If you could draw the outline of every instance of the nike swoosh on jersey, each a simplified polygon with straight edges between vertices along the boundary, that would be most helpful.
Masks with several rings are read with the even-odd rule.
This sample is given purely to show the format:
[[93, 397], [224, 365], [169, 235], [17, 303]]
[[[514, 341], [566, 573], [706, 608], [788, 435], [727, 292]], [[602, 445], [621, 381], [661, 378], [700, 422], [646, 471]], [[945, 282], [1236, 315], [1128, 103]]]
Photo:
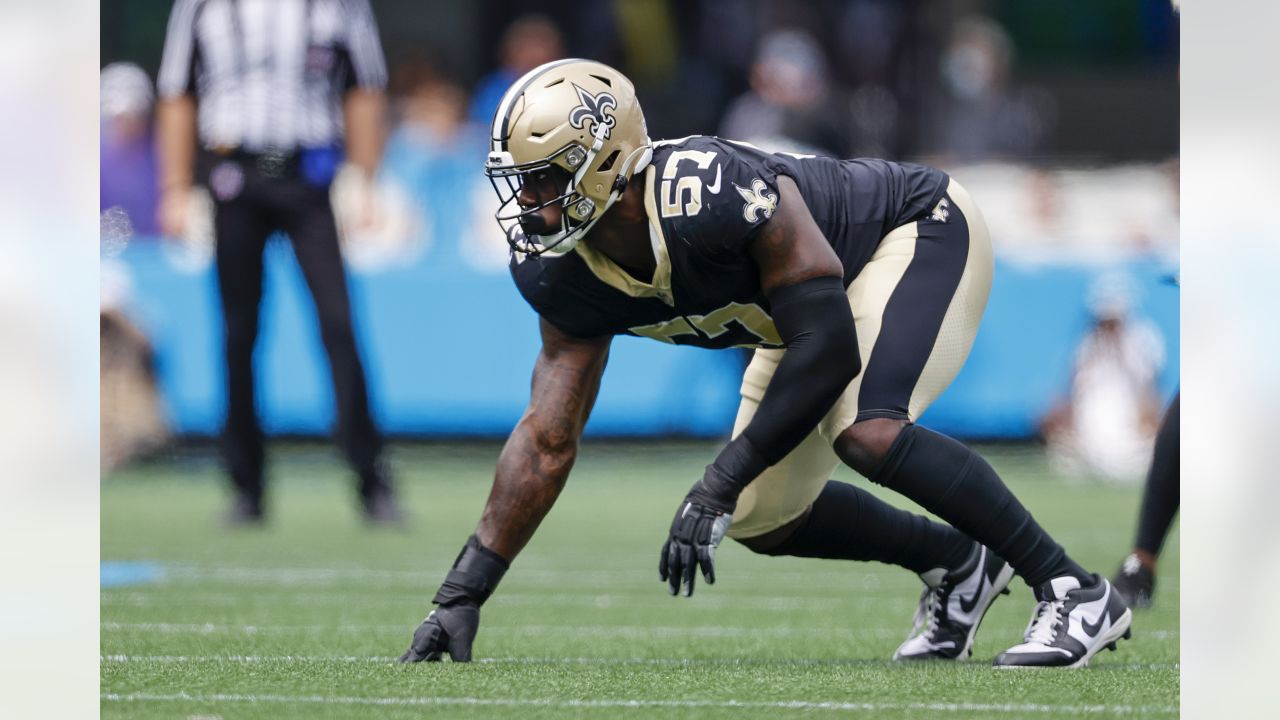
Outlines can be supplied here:
[[706, 188], [711, 194], [718, 194], [721, 188], [721, 181], [722, 167], [718, 163], [716, 167], [717, 172], [716, 177], [713, 183]]

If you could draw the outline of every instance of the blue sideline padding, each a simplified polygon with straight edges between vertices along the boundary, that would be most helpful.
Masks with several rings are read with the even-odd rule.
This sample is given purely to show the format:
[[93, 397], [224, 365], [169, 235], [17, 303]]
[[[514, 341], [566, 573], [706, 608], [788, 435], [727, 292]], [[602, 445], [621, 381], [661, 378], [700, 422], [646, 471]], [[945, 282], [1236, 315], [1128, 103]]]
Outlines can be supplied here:
[[[500, 436], [510, 432], [529, 398], [529, 380], [539, 346], [536, 318], [506, 275], [478, 272], [449, 252], [428, 252], [405, 267], [351, 276], [354, 310], [376, 418], [389, 434], [424, 436]], [[1087, 266], [1019, 267], [1000, 262], [984, 321], [967, 365], [950, 388], [922, 418], [922, 423], [956, 436], [1017, 439], [1032, 436], [1038, 418], [1066, 388], [1075, 345], [1088, 323], [1085, 295], [1101, 269]], [[133, 242], [120, 258], [131, 273], [134, 291], [131, 310], [155, 345], [162, 388], [175, 431], [191, 435], [216, 435], [224, 410], [221, 321], [212, 269], [184, 269], [176, 250], [160, 241]], [[617, 338], [587, 434], [599, 436], [724, 436], [731, 429], [745, 353], [669, 346], [647, 339]], [[327, 367], [305, 285], [288, 245], [276, 238], [268, 247], [265, 295], [257, 356], [259, 403], [264, 429], [271, 434], [327, 434], [332, 424], [333, 405]], [[1159, 384], [1167, 395], [1176, 387], [1178, 374], [1178, 290], [1161, 281], [1168, 268], [1152, 261], [1123, 265], [1135, 283], [1139, 314], [1153, 320], [1164, 337], [1168, 359]]]

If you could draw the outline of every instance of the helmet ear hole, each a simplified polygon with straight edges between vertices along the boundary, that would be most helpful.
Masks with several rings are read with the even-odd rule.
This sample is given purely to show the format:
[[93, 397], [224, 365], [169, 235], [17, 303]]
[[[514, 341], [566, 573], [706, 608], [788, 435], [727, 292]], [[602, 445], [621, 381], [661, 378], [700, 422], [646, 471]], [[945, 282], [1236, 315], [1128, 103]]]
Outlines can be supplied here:
[[615, 150], [597, 167], [597, 172], [607, 172], [611, 171], [615, 162], [620, 154], [620, 150]]

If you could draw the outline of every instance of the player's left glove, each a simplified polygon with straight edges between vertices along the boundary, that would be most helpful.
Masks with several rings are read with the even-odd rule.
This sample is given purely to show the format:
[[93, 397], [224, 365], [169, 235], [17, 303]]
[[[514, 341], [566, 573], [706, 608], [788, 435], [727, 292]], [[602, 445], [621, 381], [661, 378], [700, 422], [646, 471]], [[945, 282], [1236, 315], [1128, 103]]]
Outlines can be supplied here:
[[693, 593], [696, 572], [700, 568], [707, 584], [715, 584], [715, 551], [730, 526], [739, 496], [748, 483], [760, 474], [768, 464], [743, 435], [730, 442], [707, 468], [702, 479], [695, 483], [677, 511], [661, 553], [659, 566], [660, 578], [668, 582], [670, 593], [675, 596], [683, 586], [686, 598]]
[[504, 558], [486, 547], [473, 535], [468, 540], [433, 600], [439, 607], [431, 612], [416, 630], [410, 647], [398, 660], [402, 663], [441, 660], [444, 652], [448, 652], [452, 660], [459, 662], [470, 662], [473, 643], [478, 630], [480, 607], [492, 593], [510, 565]]
[[663, 545], [659, 565], [660, 579], [668, 581], [670, 595], [676, 595], [683, 583], [685, 597], [692, 596], [697, 568], [701, 568], [705, 581], [709, 584], [715, 583], [715, 551], [725, 534], [732, 520], [731, 512], [734, 506], [712, 507], [700, 501], [691, 493], [681, 504], [672, 523], [668, 539]]

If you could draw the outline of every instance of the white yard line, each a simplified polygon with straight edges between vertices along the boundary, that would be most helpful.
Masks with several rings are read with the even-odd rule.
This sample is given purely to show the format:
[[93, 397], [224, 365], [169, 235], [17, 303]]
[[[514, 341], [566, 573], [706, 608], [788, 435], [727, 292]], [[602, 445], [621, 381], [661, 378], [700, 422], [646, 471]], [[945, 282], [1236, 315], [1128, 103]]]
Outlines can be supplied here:
[[[786, 627], [681, 626], [617, 625], [513, 625], [485, 624], [485, 630], [520, 636], [561, 636], [628, 639], [698, 637], [702, 638], [783, 637], [799, 636], [812, 637], [834, 637], [852, 639], [869, 637], [884, 638], [905, 636], [901, 629], [884, 627], [850, 628]], [[335, 633], [408, 632], [410, 627], [400, 624], [273, 625], [157, 622], [143, 623], [101, 622], [100, 628], [105, 631], [138, 631], [164, 633], [216, 634], [221, 633], [263, 634], [270, 633]], [[1179, 636], [1177, 631], [1148, 631], [1134, 636], [1162, 640]]]
[[[620, 665], [653, 666], [833, 666], [871, 664], [888, 666], [888, 661], [797, 658], [793, 659], [709, 658], [696, 659], [654, 658], [632, 657], [628, 658], [590, 657], [504, 657], [500, 658], [479, 658], [474, 661], [479, 664], [510, 665], [583, 665], [614, 666]], [[100, 662], [116, 664], [139, 663], [216, 663], [247, 664], [334, 663], [332, 662], [382, 664], [396, 661], [396, 656], [374, 656], [224, 655], [191, 656], [179, 655], [138, 655], [115, 654], [100, 656]], [[1108, 668], [1155, 670], [1176, 670], [1180, 668], [1179, 663], [1105, 663]]]
[[[554, 636], [639, 639], [661, 637], [737, 638], [755, 636], [780, 637], [800, 636], [813, 637], [898, 637], [904, 634], [901, 630], [886, 628], [868, 628], [857, 630], [846, 628], [820, 628], [692, 626], [560, 625], [504, 625], [486, 624], [486, 631], [510, 635], [539, 637]], [[335, 633], [408, 632], [413, 628], [402, 624], [273, 625], [157, 622], [147, 623], [102, 622], [101, 629], [105, 631], [137, 631], [163, 633], [219, 634], [226, 633], [259, 634], [290, 633]]]
[[[424, 602], [425, 593], [348, 592], [328, 593], [301, 593], [289, 591], [266, 595], [260, 593], [248, 598], [244, 593], [175, 591], [172, 586], [150, 590], [129, 589], [102, 592], [101, 601], [102, 606], [152, 607], [241, 607], [275, 601], [284, 606], [344, 607], [359, 605], [397, 606]], [[844, 597], [796, 595], [701, 596], [681, 606], [692, 609], [776, 611], [830, 610], [868, 605], [883, 606], [887, 597], [901, 598], [905, 609], [916, 601], [905, 593], [880, 590], [861, 590]], [[510, 593], [494, 595], [490, 603], [501, 606], [576, 607], [670, 608], [674, 602], [656, 582], [651, 597], [612, 593]]]
[[[189, 564], [169, 564], [157, 563], [163, 582], [217, 581], [287, 585], [310, 584], [331, 584], [341, 581], [376, 581], [384, 583], [399, 581], [434, 585], [438, 583], [447, 564], [420, 570], [387, 570], [351, 567], [345, 568], [323, 567], [260, 567]], [[540, 582], [571, 582], [598, 585], [629, 583], [652, 577], [654, 586], [661, 586], [646, 555], [642, 562], [640, 558], [615, 560], [627, 563], [629, 569], [609, 570], [587, 570], [521, 567], [508, 577], [512, 580]], [[793, 571], [765, 572], [757, 570], [751, 572], [752, 577], [765, 579], [776, 586], [802, 585], [811, 588], [846, 589], [876, 589], [885, 586], [878, 574], [857, 571], [852, 565], [847, 573], [829, 573]]]
[[[557, 636], [639, 639], [654, 637], [690, 637], [737, 638], [754, 636], [785, 637], [793, 636], [858, 638], [863, 637], [900, 637], [904, 632], [890, 628], [865, 628], [857, 630], [846, 628], [819, 628], [695, 626], [555, 625], [503, 625], [487, 624], [485, 630], [511, 635], [540, 637]], [[408, 626], [398, 624], [274, 625], [196, 623], [136, 623], [102, 622], [101, 629], [105, 631], [136, 631], [177, 634], [209, 634], [232, 633], [252, 634], [408, 632]]]
[[157, 702], [289, 704], [393, 706], [481, 706], [576, 708], [597, 709], [616, 708], [717, 708], [850, 711], [874, 713], [890, 711], [911, 711], [1015, 714], [1091, 714], [1124, 715], [1147, 713], [1173, 714], [1179, 712], [1176, 706], [1010, 704], [966, 703], [879, 703], [819, 702], [800, 700], [768, 701], [712, 700], [611, 700], [607, 699], [573, 700], [530, 698], [424, 697], [367, 697], [263, 694], [214, 694], [102, 693], [101, 700], [111, 702]]

